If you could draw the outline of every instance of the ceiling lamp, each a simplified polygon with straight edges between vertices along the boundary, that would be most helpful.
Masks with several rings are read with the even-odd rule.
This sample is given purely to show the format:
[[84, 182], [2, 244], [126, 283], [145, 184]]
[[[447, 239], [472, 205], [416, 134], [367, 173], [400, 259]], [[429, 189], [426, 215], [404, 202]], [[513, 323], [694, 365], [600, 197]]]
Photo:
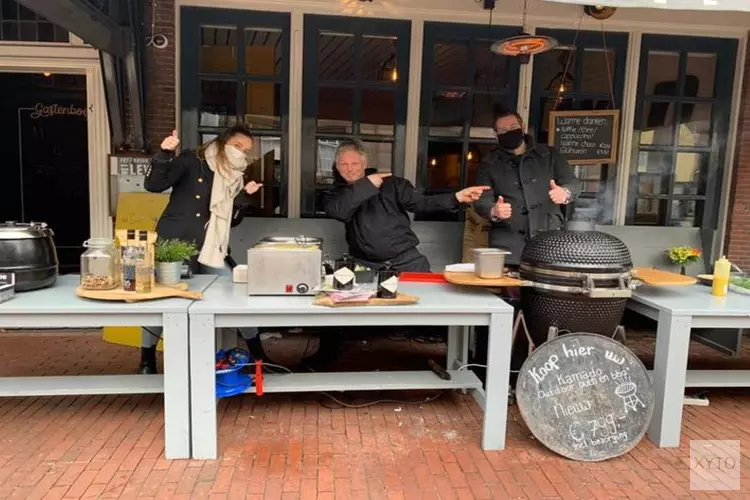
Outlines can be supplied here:
[[594, 19], [599, 20], [604, 20], [608, 19], [614, 15], [616, 8], [614, 7], [607, 7], [599, 5], [585, 5], [584, 8], [584, 13]]
[[522, 64], [528, 63], [531, 56], [545, 52], [555, 48], [558, 44], [557, 40], [551, 37], [540, 35], [534, 35], [530, 34], [525, 31], [527, 12], [527, 0], [524, 0], [522, 22], [522, 30], [520, 34], [499, 41], [492, 44], [490, 48], [491, 52], [501, 55], [519, 57]]

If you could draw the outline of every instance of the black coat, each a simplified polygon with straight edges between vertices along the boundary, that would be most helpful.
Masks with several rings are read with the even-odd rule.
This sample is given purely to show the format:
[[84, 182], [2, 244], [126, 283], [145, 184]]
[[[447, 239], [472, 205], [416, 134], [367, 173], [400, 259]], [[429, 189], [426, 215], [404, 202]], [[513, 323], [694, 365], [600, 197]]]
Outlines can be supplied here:
[[[161, 151], [152, 156], [151, 165], [145, 175], [144, 188], [149, 192], [160, 193], [172, 187], [168, 203], [157, 224], [156, 230], [160, 238], [169, 239], [178, 239], [194, 242], [200, 250], [204, 242], [207, 224], [210, 218], [210, 198], [214, 173], [204, 161], [200, 159], [194, 151], [186, 151], [176, 157], [173, 152]], [[235, 199], [231, 224], [233, 228], [242, 221], [245, 212], [250, 203], [250, 196], [243, 190]]]
[[[353, 257], [374, 262], [384, 262], [415, 248], [420, 244], [417, 236], [412, 230], [409, 212], [416, 213], [439, 211], [451, 211], [457, 209], [458, 203], [454, 193], [450, 193], [430, 196], [419, 193], [408, 180], [394, 176], [385, 178], [380, 188], [376, 187], [365, 177], [350, 185], [337, 175], [336, 183], [325, 196], [324, 207], [326, 215], [334, 219], [344, 222], [349, 252]], [[375, 169], [367, 169], [366, 176], [375, 173]]]
[[486, 185], [490, 187], [474, 205], [475, 211], [483, 218], [491, 220], [491, 211], [499, 196], [503, 196], [505, 202], [512, 204], [512, 215], [509, 220], [491, 221], [489, 240], [490, 246], [509, 249], [512, 253], [506, 261], [510, 264], [519, 264], [521, 253], [527, 241], [541, 231], [561, 229], [564, 222], [563, 211], [549, 197], [550, 181], [554, 179], [557, 185], [568, 189], [571, 193], [571, 201], [575, 199], [580, 192], [580, 184], [564, 156], [553, 149], [540, 144], [534, 144], [532, 139], [527, 135], [527, 152], [521, 156], [514, 155], [498, 147], [479, 165], [475, 181], [475, 185]]

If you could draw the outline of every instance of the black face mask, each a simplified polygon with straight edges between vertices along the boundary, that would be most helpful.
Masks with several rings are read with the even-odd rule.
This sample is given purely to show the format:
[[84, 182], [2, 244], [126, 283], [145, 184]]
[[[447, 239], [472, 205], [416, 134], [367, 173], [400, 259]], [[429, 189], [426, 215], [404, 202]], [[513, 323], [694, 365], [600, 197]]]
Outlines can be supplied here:
[[498, 142], [501, 147], [507, 150], [512, 151], [516, 149], [523, 144], [524, 140], [524, 135], [522, 129], [515, 129], [506, 132], [502, 134], [498, 134]]

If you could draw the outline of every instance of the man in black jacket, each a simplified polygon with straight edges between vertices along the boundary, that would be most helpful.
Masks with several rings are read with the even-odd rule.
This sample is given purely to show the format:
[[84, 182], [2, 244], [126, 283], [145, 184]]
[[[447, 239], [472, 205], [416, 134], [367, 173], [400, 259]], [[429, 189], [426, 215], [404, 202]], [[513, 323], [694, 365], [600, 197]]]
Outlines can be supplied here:
[[[486, 186], [470, 187], [457, 192], [430, 196], [419, 193], [408, 180], [367, 168], [367, 157], [362, 145], [355, 141], [343, 141], [336, 150], [335, 185], [325, 196], [325, 212], [329, 217], [344, 222], [349, 253], [357, 262], [374, 270], [382, 269], [387, 261], [395, 271], [430, 272], [429, 260], [417, 250], [419, 239], [412, 230], [409, 212], [416, 213], [457, 210], [459, 203], [470, 203], [478, 200]], [[341, 332], [330, 332], [321, 336], [317, 353], [303, 361], [306, 366], [318, 369], [337, 358]], [[367, 328], [374, 334], [378, 329]], [[430, 326], [430, 332], [434, 333], [434, 328]]]
[[451, 211], [457, 209], [460, 203], [471, 203], [478, 199], [487, 186], [469, 187], [457, 192], [430, 196], [419, 193], [408, 180], [367, 168], [367, 156], [361, 145], [354, 141], [343, 141], [336, 150], [336, 163], [337, 183], [327, 195], [325, 201], [325, 213], [330, 217], [345, 223], [347, 241], [350, 254], [360, 263], [372, 269], [381, 269], [386, 262], [390, 262], [392, 269], [399, 271], [430, 272], [429, 260], [416, 249], [420, 241], [412, 230], [409, 212], [420, 213], [439, 211]]
[[489, 237], [490, 246], [506, 248], [512, 252], [506, 263], [513, 265], [519, 265], [521, 253], [527, 241], [541, 231], [560, 229], [563, 225], [563, 213], [561, 207], [576, 199], [580, 191], [580, 184], [566, 159], [554, 149], [541, 144], [536, 144], [531, 136], [525, 134], [522, 118], [511, 110], [499, 109], [495, 111], [495, 125], [499, 146], [479, 166], [476, 177], [477, 182], [490, 187], [473, 206], [477, 214], [491, 221]]
[[[580, 184], [566, 159], [554, 149], [541, 144], [536, 144], [530, 135], [525, 134], [523, 121], [518, 113], [503, 108], [495, 110], [495, 127], [499, 146], [480, 164], [476, 177], [477, 182], [491, 186], [474, 205], [474, 210], [482, 217], [490, 221], [489, 240], [490, 247], [505, 248], [512, 252], [505, 261], [511, 268], [519, 265], [522, 251], [527, 242], [540, 231], [562, 229], [564, 219], [561, 207], [573, 201], [580, 193]], [[518, 334], [513, 350], [511, 369], [518, 370], [528, 354], [528, 342], [524, 334]], [[475, 358], [469, 361], [482, 365], [486, 363], [487, 337], [480, 334], [476, 338]], [[504, 289], [502, 296], [518, 310], [519, 289]], [[544, 338], [536, 336], [533, 341], [538, 345], [544, 342]]]

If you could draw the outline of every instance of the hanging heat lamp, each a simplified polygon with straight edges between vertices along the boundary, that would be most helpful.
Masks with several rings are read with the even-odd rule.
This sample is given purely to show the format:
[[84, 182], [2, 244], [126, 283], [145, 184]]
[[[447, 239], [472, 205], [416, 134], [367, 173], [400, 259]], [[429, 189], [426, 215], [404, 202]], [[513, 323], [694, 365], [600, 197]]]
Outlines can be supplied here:
[[533, 35], [525, 32], [527, 12], [527, 0], [524, 0], [522, 23], [522, 30], [520, 34], [496, 42], [491, 45], [490, 50], [496, 54], [508, 56], [519, 57], [522, 64], [529, 63], [530, 56], [543, 53], [553, 49], [558, 45], [557, 40], [551, 37], [540, 35]]

